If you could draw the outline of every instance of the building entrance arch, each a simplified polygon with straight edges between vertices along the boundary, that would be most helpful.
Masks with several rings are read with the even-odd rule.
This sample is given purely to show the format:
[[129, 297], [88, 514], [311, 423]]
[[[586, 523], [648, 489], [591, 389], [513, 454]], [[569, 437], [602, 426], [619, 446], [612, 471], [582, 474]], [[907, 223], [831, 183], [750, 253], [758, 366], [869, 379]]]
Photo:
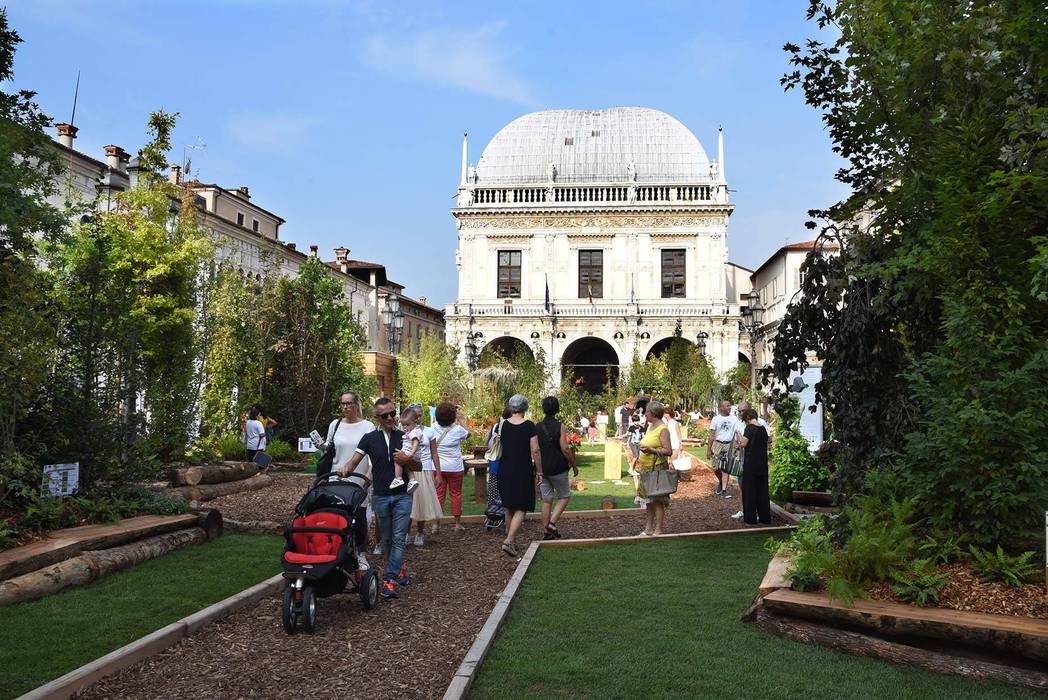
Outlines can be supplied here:
[[534, 354], [532, 350], [523, 340], [510, 336], [500, 336], [485, 344], [480, 352], [479, 367], [488, 367], [500, 360], [507, 360], [511, 363], [524, 352], [528, 358], [534, 359]]
[[563, 352], [561, 357], [562, 377], [571, 379], [577, 386], [591, 394], [599, 394], [604, 391], [608, 381], [617, 384], [619, 376], [619, 360], [617, 352], [608, 342], [598, 337], [589, 336], [577, 339], [568, 345]]
[[651, 359], [655, 357], [660, 357], [666, 353], [673, 344], [674, 340], [680, 340], [685, 343], [692, 344], [688, 339], [676, 336], [671, 336], [659, 340], [650, 348], [646, 356], [646, 359]]

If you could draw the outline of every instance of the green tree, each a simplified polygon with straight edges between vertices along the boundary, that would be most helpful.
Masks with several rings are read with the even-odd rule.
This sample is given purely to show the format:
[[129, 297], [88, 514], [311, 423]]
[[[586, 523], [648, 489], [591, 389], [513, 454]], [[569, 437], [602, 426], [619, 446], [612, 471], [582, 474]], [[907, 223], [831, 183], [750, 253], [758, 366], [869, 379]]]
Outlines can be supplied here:
[[819, 491], [828, 488], [829, 478], [828, 469], [810, 452], [808, 440], [801, 434], [799, 429], [800, 409], [798, 399], [790, 395], [776, 402], [775, 408], [778, 419], [777, 429], [771, 452], [772, 467], [769, 476], [769, 492], [774, 500], [787, 501], [794, 490]]
[[[23, 90], [15, 93], [0, 92], [0, 216], [0, 331], [4, 341], [0, 350], [0, 459], [20, 449], [31, 450], [35, 423], [31, 415], [53, 360], [55, 309], [51, 300], [49, 276], [37, 267], [38, 244], [51, 242], [58, 238], [65, 224], [63, 214], [46, 200], [56, 194], [60, 165], [44, 129], [52, 122], [34, 102], [35, 93]], [[0, 85], [13, 79], [16, 47], [23, 40], [8, 25], [6, 10], [0, 8]]]
[[397, 376], [401, 389], [402, 399], [405, 404], [417, 402], [425, 405], [429, 402], [451, 401], [457, 404], [464, 400], [466, 391], [466, 372], [456, 361], [456, 350], [444, 342], [437, 334], [427, 331], [422, 337], [417, 349], [400, 357], [397, 366]]
[[910, 480], [919, 515], [934, 524], [962, 523], [973, 537], [989, 543], [1036, 526], [1048, 494], [1048, 433], [1042, 429], [1048, 398], [1040, 389], [1048, 376], [1048, 304], [1043, 285], [1048, 199], [1045, 128], [1048, 117], [1048, 33], [1042, 8], [1033, 3], [928, 2], [920, 0], [843, 0], [833, 5], [813, 0], [808, 13], [832, 38], [785, 46], [798, 70], [782, 78], [785, 87], [802, 87], [807, 102], [821, 111], [837, 151], [848, 160], [837, 177], [853, 189], [848, 200], [812, 215], [835, 223], [822, 234], [841, 243], [840, 256], [808, 256], [802, 301], [790, 308], [778, 331], [774, 372], [781, 381], [806, 364], [805, 352], [814, 351], [823, 364], [823, 378], [816, 390], [832, 415], [841, 448], [837, 486], [846, 494], [861, 490], [868, 470], [897, 463]]
[[265, 381], [260, 398], [264, 406], [275, 416], [286, 434], [304, 435], [338, 412], [338, 401], [343, 390], [354, 389], [365, 399], [375, 393], [374, 378], [364, 374], [361, 352], [366, 344], [366, 332], [353, 316], [340, 285], [318, 259], [310, 258], [302, 265], [296, 278], [279, 278], [271, 295], [260, 299], [256, 319], [269, 318], [273, 320], [272, 365], [265, 368]]

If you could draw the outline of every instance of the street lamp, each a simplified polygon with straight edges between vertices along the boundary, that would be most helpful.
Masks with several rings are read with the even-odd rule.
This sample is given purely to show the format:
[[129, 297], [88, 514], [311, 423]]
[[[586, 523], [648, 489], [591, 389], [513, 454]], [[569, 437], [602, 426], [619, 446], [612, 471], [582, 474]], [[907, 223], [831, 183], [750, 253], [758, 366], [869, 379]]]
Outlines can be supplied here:
[[759, 295], [756, 291], [751, 289], [745, 298], [749, 304], [740, 310], [741, 315], [748, 321], [739, 323], [749, 334], [751, 354], [751, 391], [756, 392], [756, 352], [755, 347], [757, 336], [762, 327], [762, 320], [765, 309], [761, 303]]
[[386, 300], [382, 314], [384, 324], [386, 329], [387, 341], [390, 353], [396, 356], [399, 352], [402, 332], [404, 321], [404, 315], [400, 308], [400, 303], [399, 298], [395, 295], [389, 295]]
[[708, 333], [704, 331], [700, 331], [696, 336], [697, 344], [700, 354], [705, 355], [707, 346], [707, 342], [706, 342], [709, 337]]

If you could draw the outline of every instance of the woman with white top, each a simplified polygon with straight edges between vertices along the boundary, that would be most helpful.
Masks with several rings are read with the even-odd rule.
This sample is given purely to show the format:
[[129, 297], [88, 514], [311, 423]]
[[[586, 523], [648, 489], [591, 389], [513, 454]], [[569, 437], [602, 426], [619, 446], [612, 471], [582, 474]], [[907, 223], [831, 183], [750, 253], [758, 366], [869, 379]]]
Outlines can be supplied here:
[[457, 410], [454, 404], [444, 402], [438, 405], [436, 414], [437, 424], [434, 431], [433, 443], [439, 462], [439, 471], [435, 480], [438, 500], [442, 513], [447, 492], [451, 492], [451, 513], [454, 518], [456, 531], [464, 531], [461, 521], [462, 509], [462, 488], [465, 468], [461, 450], [461, 443], [470, 436], [468, 430], [456, 422]]
[[[362, 418], [359, 397], [355, 391], [350, 390], [343, 393], [340, 400], [341, 417], [332, 421], [327, 432], [326, 444], [334, 444], [335, 448], [332, 471], [336, 471], [348, 463], [355, 453], [358, 444], [363, 436], [375, 430], [374, 424]], [[367, 570], [368, 564], [364, 555], [367, 545], [367, 534], [369, 518], [366, 505], [362, 505], [354, 515], [355, 526], [354, 535], [359, 568]], [[355, 473], [366, 474], [370, 469], [369, 457], [364, 456]]]
[[[414, 541], [415, 546], [424, 546], [424, 531], [427, 523], [431, 523], [430, 534], [435, 534], [442, 512], [441, 504], [437, 499], [436, 480], [441, 474], [440, 458], [436, 446], [436, 430], [432, 427], [423, 428], [417, 456], [422, 466], [422, 472], [416, 475], [420, 484], [414, 493], [411, 517], [415, 522], [417, 531]], [[416, 411], [416, 420], [420, 420], [421, 405], [411, 405], [406, 411]]]
[[244, 440], [247, 453], [247, 461], [253, 461], [256, 453], [265, 448], [266, 442], [266, 431], [264, 426], [260, 419], [260, 412], [258, 406], [251, 406], [245, 426]]

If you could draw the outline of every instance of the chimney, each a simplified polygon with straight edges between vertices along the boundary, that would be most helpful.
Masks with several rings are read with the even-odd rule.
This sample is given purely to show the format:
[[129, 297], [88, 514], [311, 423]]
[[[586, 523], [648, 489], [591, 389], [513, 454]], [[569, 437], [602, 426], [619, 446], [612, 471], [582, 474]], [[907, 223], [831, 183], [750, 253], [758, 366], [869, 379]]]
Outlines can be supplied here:
[[250, 199], [249, 188], [246, 186], [241, 186], [236, 189], [236, 194], [244, 199]]
[[317, 257], [318, 253], [318, 245], [310, 245], [310, 255], [313, 257]]
[[111, 144], [104, 147], [108, 167], [112, 170], [126, 174], [126, 163], [129, 161], [130, 157], [121, 147]]
[[170, 166], [170, 173], [169, 178], [171, 183], [177, 185], [181, 183], [181, 167], [175, 163]]
[[427, 302], [427, 300], [426, 296], [419, 296], [419, 301], [421, 305], [425, 306]]
[[61, 145], [72, 148], [79, 128], [67, 123], [55, 124]]
[[336, 261], [340, 263], [344, 263], [347, 261], [350, 250], [342, 246], [339, 247], [334, 249], [334, 252], [336, 256]]
[[285, 247], [292, 251], [296, 251], [296, 243], [292, 242], [287, 242], [286, 244], [285, 242]]

